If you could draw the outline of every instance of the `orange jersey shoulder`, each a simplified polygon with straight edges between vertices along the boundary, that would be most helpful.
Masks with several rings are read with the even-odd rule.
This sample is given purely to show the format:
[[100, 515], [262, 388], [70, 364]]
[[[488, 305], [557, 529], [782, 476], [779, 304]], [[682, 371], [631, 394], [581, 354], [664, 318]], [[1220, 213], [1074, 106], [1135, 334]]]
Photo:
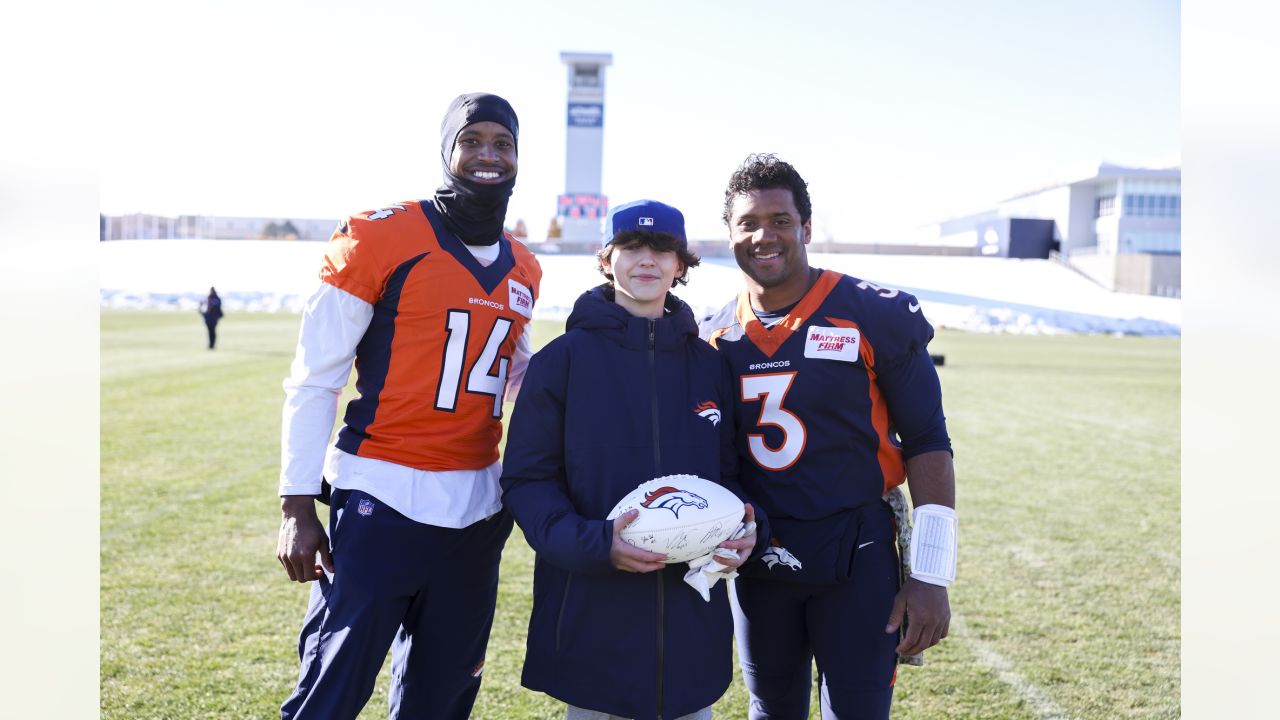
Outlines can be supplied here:
[[381, 288], [394, 268], [415, 255], [435, 249], [437, 243], [429, 223], [418, 201], [403, 201], [380, 209], [367, 211], [348, 216], [334, 232], [329, 241], [320, 273], [321, 279], [372, 304], [378, 300]]

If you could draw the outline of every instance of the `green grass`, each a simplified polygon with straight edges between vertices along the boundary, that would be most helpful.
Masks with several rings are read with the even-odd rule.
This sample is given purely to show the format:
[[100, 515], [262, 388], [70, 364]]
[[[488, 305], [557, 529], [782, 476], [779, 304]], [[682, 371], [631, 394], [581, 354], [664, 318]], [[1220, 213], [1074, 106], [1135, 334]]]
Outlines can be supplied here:
[[[956, 458], [961, 535], [960, 577], [951, 594], [956, 622], [948, 639], [927, 654], [925, 667], [900, 669], [893, 715], [900, 718], [1033, 718], [1060, 715], [1078, 718], [1178, 718], [1180, 683], [1179, 460], [1179, 341], [1139, 338], [986, 336], [943, 331], [930, 349], [947, 357], [941, 373]], [[218, 350], [204, 350], [204, 327], [194, 313], [104, 311], [102, 315], [101, 450], [101, 709], [103, 718], [272, 718], [297, 677], [296, 638], [308, 588], [288, 582], [276, 559], [279, 410], [298, 325], [297, 315], [235, 314], [222, 322]], [[532, 554], [517, 531], [507, 546], [485, 677], [474, 718], [552, 718], [562, 714], [562, 705], [518, 686], [531, 593]], [[717, 718], [745, 718], [745, 690], [738, 678], [715, 708]], [[386, 717], [386, 668], [363, 718]], [[559, 324], [539, 322], [534, 339], [543, 343], [559, 331]]]

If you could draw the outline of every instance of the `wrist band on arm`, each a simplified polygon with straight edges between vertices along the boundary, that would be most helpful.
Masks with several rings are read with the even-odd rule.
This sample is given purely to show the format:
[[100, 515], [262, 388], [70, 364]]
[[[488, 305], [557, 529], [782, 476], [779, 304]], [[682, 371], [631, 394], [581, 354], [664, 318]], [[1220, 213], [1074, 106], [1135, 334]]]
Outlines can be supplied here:
[[935, 504], [916, 506], [913, 512], [913, 527], [910, 544], [911, 577], [926, 583], [947, 587], [955, 580], [956, 570], [958, 535], [957, 515], [954, 509]]

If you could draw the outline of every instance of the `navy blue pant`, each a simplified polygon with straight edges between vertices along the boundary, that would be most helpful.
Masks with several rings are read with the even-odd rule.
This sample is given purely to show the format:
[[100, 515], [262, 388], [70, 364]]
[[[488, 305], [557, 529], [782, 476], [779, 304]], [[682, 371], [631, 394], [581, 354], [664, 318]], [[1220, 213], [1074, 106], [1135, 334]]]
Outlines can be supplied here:
[[362, 491], [332, 490], [329, 537], [336, 571], [314, 583], [299, 640], [300, 671], [297, 689], [281, 706], [281, 719], [354, 719], [368, 700], [389, 648], [392, 654], [390, 701], [390, 718], [467, 718], [479, 689], [486, 648], [495, 609], [500, 556], [513, 524], [507, 511], [459, 530], [416, 523]]
[[898, 635], [884, 632], [899, 585], [899, 569], [891, 510], [877, 501], [858, 512], [858, 546], [852, 561], [852, 577], [847, 583], [820, 585], [739, 576], [733, 582], [735, 631], [743, 677], [751, 697], [749, 712], [750, 720], [803, 720], [808, 717], [811, 689], [811, 663], [816, 660], [820, 681], [821, 714], [824, 720], [888, 719], [896, 673]]
[[210, 320], [205, 318], [205, 323], [207, 327], [208, 337], [208, 349], [214, 349], [216, 342], [216, 327], [218, 320], [216, 319]]

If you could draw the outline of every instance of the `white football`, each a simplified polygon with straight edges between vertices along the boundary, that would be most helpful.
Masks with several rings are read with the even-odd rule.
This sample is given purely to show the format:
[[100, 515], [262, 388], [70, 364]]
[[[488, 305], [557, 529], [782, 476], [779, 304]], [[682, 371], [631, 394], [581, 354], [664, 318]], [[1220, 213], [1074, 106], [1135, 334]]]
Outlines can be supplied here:
[[621, 531], [620, 538], [639, 548], [667, 555], [667, 563], [685, 562], [707, 554], [732, 534], [744, 517], [744, 505], [728, 488], [694, 475], [669, 475], [642, 483], [618, 502], [605, 519], [614, 519], [634, 508], [639, 510], [639, 517]]

